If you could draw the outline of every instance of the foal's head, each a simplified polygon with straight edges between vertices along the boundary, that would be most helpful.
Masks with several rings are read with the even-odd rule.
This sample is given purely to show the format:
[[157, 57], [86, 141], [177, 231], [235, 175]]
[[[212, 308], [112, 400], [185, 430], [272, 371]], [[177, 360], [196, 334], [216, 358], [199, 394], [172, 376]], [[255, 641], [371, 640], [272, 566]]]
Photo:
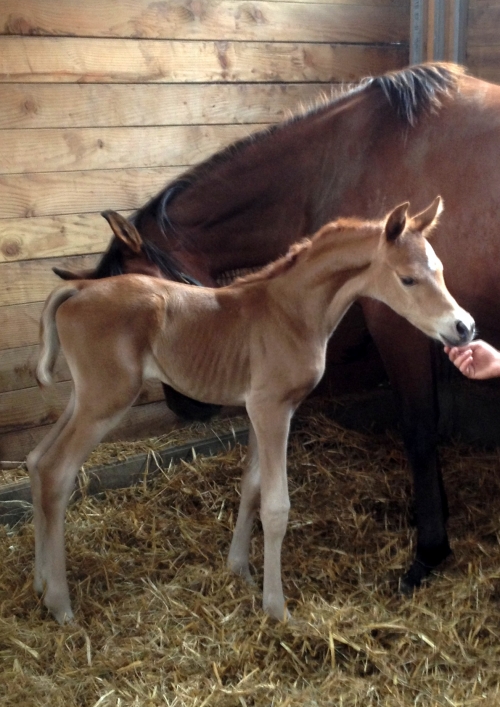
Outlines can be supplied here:
[[437, 197], [428, 208], [412, 218], [407, 216], [409, 204], [405, 202], [392, 211], [385, 223], [376, 255], [369, 273], [369, 290], [366, 294], [381, 300], [429, 336], [449, 345], [460, 345], [468, 343], [474, 336], [475, 327], [473, 318], [458, 305], [447, 289], [443, 275], [443, 266], [427, 239], [436, 223], [442, 208], [441, 198]]

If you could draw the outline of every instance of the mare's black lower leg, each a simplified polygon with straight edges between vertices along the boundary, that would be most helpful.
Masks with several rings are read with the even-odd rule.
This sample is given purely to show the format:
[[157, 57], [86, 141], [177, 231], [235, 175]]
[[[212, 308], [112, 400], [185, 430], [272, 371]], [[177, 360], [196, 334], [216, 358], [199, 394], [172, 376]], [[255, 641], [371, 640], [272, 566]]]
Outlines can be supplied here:
[[434, 349], [434, 344], [406, 322], [379, 303], [363, 301], [363, 307], [370, 331], [378, 348], [390, 379], [400, 412], [401, 430], [414, 481], [414, 503], [417, 538], [416, 556], [411, 566], [401, 580], [401, 591], [411, 592], [450, 554], [450, 548], [446, 528], [448, 508], [437, 451], [438, 405]]
[[204, 421], [211, 418], [221, 410], [221, 406], [213, 404], [199, 402], [180, 393], [169, 386], [163, 384], [163, 388], [166, 402], [170, 410], [183, 419], [191, 421]]
[[403, 592], [412, 592], [451, 552], [446, 529], [446, 521], [449, 515], [447, 500], [442, 477], [437, 449], [437, 424], [428, 424], [422, 420], [409, 420], [403, 413], [402, 426], [403, 438], [410, 466], [413, 474], [414, 490], [414, 511], [417, 530], [417, 543], [415, 560], [402, 578], [400, 586]]

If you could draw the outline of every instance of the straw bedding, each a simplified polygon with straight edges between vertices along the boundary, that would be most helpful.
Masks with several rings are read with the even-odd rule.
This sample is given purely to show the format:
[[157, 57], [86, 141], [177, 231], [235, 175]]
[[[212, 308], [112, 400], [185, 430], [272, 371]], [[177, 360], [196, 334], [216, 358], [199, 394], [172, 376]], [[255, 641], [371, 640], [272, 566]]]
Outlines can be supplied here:
[[77, 623], [61, 628], [46, 616], [32, 590], [33, 530], [31, 522], [14, 531], [0, 530], [2, 569], [0, 577], [0, 702], [5, 707], [115, 707], [167, 705], [173, 707], [363, 706], [404, 707], [500, 705], [500, 548], [500, 479], [497, 453], [479, 453], [458, 445], [444, 450], [444, 471], [450, 498], [450, 534], [455, 553], [448, 565], [412, 598], [397, 595], [397, 578], [408, 563], [413, 535], [410, 525], [410, 482], [399, 440], [390, 436], [377, 437], [344, 430], [326, 417], [316, 402], [299, 412], [290, 441], [289, 478], [292, 508], [283, 550], [284, 587], [294, 619], [284, 626], [270, 621], [261, 612], [262, 532], [257, 526], [251, 552], [257, 586], [249, 587], [224, 569], [237, 507], [239, 480], [245, 451], [242, 447], [216, 457], [178, 465], [132, 489], [84, 499], [71, 507], [67, 516], [68, 570]]

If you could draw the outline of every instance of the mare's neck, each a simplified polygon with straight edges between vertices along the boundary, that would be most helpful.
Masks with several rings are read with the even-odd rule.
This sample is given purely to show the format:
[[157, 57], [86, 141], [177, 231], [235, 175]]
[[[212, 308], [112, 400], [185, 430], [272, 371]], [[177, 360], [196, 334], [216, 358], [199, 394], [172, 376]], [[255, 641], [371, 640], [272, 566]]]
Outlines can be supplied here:
[[[186, 248], [203, 257], [211, 275], [217, 277], [221, 272], [240, 267], [263, 266], [286, 252], [289, 245], [309, 233], [315, 232], [320, 225], [333, 218], [336, 211], [335, 183], [345, 183], [349, 156], [345, 143], [345, 130], [339, 129], [350, 115], [349, 127], [353, 129], [352, 111], [364, 98], [364, 92], [340, 99], [332, 105], [264, 134], [224, 155], [195, 168], [185, 177], [191, 184], [174, 198], [167, 209], [178, 248], [184, 243]], [[357, 151], [362, 152], [362, 147], [356, 134]], [[339, 141], [337, 135], [339, 131], [344, 137]]]

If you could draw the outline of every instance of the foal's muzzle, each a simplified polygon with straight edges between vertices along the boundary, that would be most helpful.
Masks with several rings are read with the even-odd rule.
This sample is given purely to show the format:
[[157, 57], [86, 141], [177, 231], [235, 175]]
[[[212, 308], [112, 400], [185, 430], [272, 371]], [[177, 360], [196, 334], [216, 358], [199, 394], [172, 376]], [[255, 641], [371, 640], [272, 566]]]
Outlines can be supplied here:
[[469, 342], [473, 337], [475, 333], [475, 323], [473, 322], [471, 326], [467, 326], [465, 323], [460, 320], [456, 321], [456, 329], [461, 342], [465, 344]]
[[456, 337], [455, 341], [450, 342], [454, 346], [460, 346], [468, 344], [474, 337], [475, 333], [475, 323], [472, 319], [467, 323], [461, 320], [456, 320], [455, 325], [455, 329]]

